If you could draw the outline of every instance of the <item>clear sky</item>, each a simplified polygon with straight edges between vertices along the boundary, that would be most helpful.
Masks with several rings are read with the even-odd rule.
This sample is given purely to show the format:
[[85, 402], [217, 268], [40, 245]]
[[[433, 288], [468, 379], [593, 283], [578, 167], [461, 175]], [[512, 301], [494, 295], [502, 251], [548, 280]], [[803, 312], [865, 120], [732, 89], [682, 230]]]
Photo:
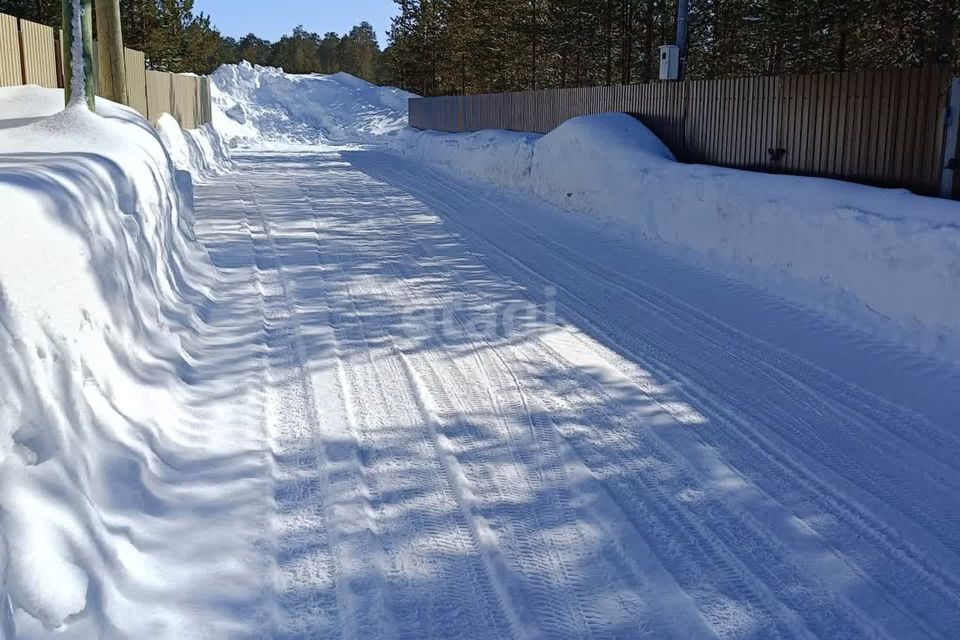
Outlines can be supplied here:
[[271, 41], [275, 41], [300, 23], [308, 30], [322, 34], [331, 30], [343, 35], [353, 26], [366, 19], [374, 28], [381, 47], [385, 46], [387, 30], [397, 5], [390, 0], [195, 0], [194, 11], [210, 14], [213, 23], [224, 35], [238, 37], [252, 32]]

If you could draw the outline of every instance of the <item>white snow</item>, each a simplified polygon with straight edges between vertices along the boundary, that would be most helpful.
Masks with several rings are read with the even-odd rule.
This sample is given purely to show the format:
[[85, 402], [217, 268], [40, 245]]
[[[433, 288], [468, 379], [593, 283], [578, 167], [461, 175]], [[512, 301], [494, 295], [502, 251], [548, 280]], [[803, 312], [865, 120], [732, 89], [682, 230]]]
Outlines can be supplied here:
[[[202, 328], [200, 317], [219, 281], [204, 249], [193, 240], [191, 178], [174, 167], [156, 132], [133, 110], [99, 99], [97, 116], [82, 101], [63, 110], [63, 92], [35, 87], [0, 88], [0, 204], [5, 233], [0, 234], [0, 558], [0, 601], [16, 609], [16, 637], [30, 638], [46, 629], [66, 628], [67, 637], [102, 637], [106, 628], [124, 637], [187, 637], [179, 625], [197, 623], [169, 610], [176, 592], [186, 601], [184, 568], [168, 562], [190, 549], [178, 527], [195, 520], [188, 510], [200, 507], [188, 482], [175, 481], [175, 470], [204, 452], [201, 439], [191, 429], [188, 374], [199, 352], [187, 353]], [[239, 441], [233, 437], [214, 447], [220, 456], [232, 452]], [[14, 619], [0, 613], [0, 629], [12, 638]], [[131, 601], [140, 599], [143, 613], [131, 619]], [[202, 539], [204, 529], [190, 526], [185, 531]], [[211, 151], [204, 157], [219, 164], [224, 160]], [[203, 133], [187, 134], [199, 140], [216, 140]], [[230, 536], [244, 536], [233, 521]], [[215, 617], [210, 628], [222, 626]]]
[[606, 114], [572, 119], [544, 137], [496, 130], [457, 135], [426, 131], [392, 140], [391, 150], [454, 174], [479, 179], [587, 216], [613, 234], [662, 243], [687, 251], [687, 258], [706, 264], [872, 330], [886, 337], [950, 359], [960, 359], [960, 203], [832, 180], [767, 174], [677, 163], [663, 145], [637, 119], [621, 114]]
[[[947, 351], [956, 336], [956, 206], [895, 191], [678, 164], [651, 132], [624, 115], [575, 119], [546, 137], [492, 131], [459, 136], [403, 130], [404, 94], [345, 76], [294, 76], [244, 65], [218, 71], [216, 129], [184, 132], [167, 116], [154, 128], [131, 110], [100, 100], [96, 116], [79, 107], [61, 111], [62, 93], [33, 87], [0, 91], [0, 638], [132, 639], [257, 638], [551, 639], [609, 638], [951, 638], [960, 625], [959, 368], [914, 349], [919, 344]], [[225, 144], [248, 148], [225, 158]]]
[[209, 124], [203, 124], [198, 129], [183, 130], [174, 117], [169, 114], [161, 114], [156, 125], [157, 132], [173, 163], [176, 168], [190, 173], [196, 178], [203, 178], [224, 173], [232, 169], [226, 144], [215, 128]]
[[343, 72], [330, 75], [313, 74], [303, 75], [288, 74], [276, 68], [255, 66], [245, 61], [238, 65], [223, 65], [212, 76], [214, 108], [214, 126], [231, 145], [248, 146], [286, 144], [361, 143], [403, 129], [407, 123], [407, 99], [413, 95], [392, 87], [380, 87]]

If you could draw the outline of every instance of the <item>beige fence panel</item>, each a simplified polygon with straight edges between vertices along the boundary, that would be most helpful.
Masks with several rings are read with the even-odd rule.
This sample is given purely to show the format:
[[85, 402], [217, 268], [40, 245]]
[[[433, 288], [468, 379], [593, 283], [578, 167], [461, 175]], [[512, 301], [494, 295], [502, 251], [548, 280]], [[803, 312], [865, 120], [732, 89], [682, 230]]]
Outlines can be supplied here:
[[201, 119], [199, 106], [200, 100], [199, 77], [191, 75], [172, 74], [173, 98], [173, 114], [183, 129], [193, 129], [199, 126]]
[[152, 70], [145, 70], [146, 81], [147, 109], [149, 121], [155, 125], [161, 114], [173, 112], [172, 97], [171, 74]]
[[17, 19], [11, 16], [0, 14], [0, 86], [14, 86], [22, 84], [22, 64]]
[[24, 78], [25, 84], [34, 84], [51, 88], [58, 88], [57, 75], [55, 41], [53, 28], [24, 20], [20, 20], [20, 25], [23, 55]]
[[124, 57], [127, 91], [127, 104], [146, 118], [148, 114], [146, 83], [145, 57], [143, 52], [125, 48]]

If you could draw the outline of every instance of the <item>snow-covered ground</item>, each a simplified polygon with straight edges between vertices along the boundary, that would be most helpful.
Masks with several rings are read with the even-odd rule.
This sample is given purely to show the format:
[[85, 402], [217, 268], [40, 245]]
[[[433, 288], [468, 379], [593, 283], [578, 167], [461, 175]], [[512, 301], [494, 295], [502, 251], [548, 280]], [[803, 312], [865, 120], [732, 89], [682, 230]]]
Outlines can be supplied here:
[[584, 216], [613, 235], [660, 243], [685, 252], [685, 257], [812, 306], [835, 317], [944, 358], [960, 362], [960, 202], [915, 196], [904, 190], [880, 189], [832, 180], [757, 173], [675, 162], [667, 149], [640, 122], [622, 113], [572, 119], [544, 137], [492, 130], [462, 136], [423, 131], [392, 142], [393, 151], [459, 176], [468, 176], [538, 199]]
[[60, 94], [36, 89], [0, 90], [0, 282], [0, 604], [0, 637], [65, 638], [518, 638], [952, 638], [960, 623], [960, 399], [954, 343], [956, 204], [850, 185], [679, 165], [645, 128], [621, 115], [582, 119], [544, 137], [498, 132], [453, 136], [403, 130], [402, 94], [345, 76], [293, 76], [245, 65], [217, 71], [217, 129], [184, 133], [167, 118], [154, 130], [128, 109], [101, 102], [102, 119], [77, 111], [29, 121], [58, 109]]

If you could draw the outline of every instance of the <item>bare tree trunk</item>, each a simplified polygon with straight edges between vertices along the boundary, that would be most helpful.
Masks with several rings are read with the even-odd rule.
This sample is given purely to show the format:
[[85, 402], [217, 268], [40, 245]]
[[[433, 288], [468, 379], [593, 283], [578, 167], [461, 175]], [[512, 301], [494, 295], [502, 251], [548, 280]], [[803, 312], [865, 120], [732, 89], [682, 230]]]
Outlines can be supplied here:
[[629, 85], [632, 79], [633, 33], [633, 11], [632, 0], [623, 0], [621, 8], [621, 84]]
[[612, 84], [612, 0], [606, 0], [605, 31], [606, 58], [605, 79], [605, 84], [608, 86]]
[[837, 69], [840, 73], [846, 70], [846, 63], [848, 44], [848, 26], [846, 22], [847, 17], [843, 17], [844, 21], [839, 30], [839, 38], [837, 52]]
[[953, 60], [955, 56], [953, 49], [953, 42], [955, 34], [957, 20], [954, 15], [953, 10], [953, 6], [957, 0], [941, 0], [940, 14], [938, 23], [937, 34], [937, 42], [936, 49], [934, 53], [934, 62], [940, 64], [950, 64]]
[[537, 87], [538, 57], [539, 19], [539, 7], [538, 0], [532, 0], [532, 5], [533, 13], [532, 18], [533, 22], [532, 27], [532, 62], [530, 86], [534, 91]]

